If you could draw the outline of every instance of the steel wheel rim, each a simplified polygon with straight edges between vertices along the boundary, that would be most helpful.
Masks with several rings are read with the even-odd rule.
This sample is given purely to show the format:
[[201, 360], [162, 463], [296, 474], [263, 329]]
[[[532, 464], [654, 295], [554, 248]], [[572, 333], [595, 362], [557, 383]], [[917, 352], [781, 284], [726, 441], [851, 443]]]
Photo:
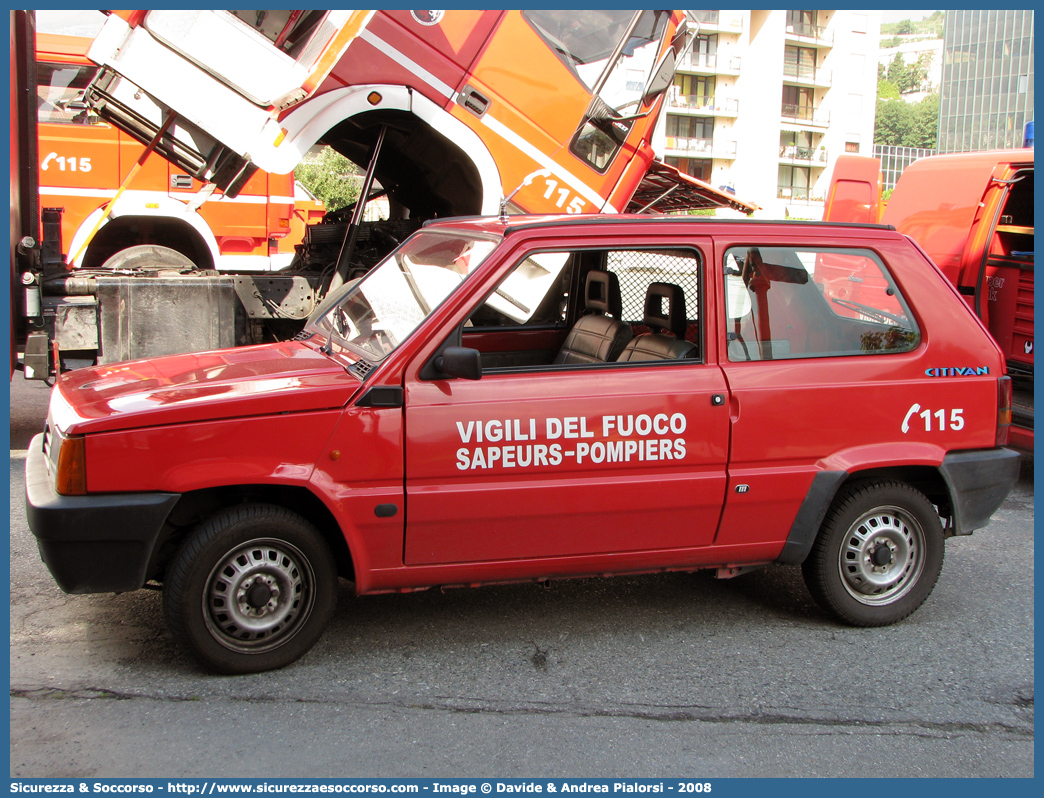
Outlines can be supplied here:
[[842, 583], [847, 593], [858, 602], [870, 606], [880, 606], [895, 602], [910, 592], [917, 583], [924, 568], [925, 546], [925, 534], [921, 525], [911, 514], [896, 506], [881, 506], [864, 513], [849, 529], [843, 540], [839, 553], [838, 565]]
[[272, 539], [257, 539], [241, 545], [224, 555], [208, 576], [203, 597], [203, 615], [208, 630], [216, 641], [235, 652], [259, 653], [278, 647], [298, 633], [309, 615], [314, 601], [314, 574], [308, 560], [299, 549], [284, 541]]

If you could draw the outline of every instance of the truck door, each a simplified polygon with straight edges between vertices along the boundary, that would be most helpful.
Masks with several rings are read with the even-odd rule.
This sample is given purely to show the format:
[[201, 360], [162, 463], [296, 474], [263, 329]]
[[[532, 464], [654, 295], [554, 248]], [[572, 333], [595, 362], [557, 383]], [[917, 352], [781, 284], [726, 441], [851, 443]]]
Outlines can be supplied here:
[[[406, 379], [406, 456], [407, 524], [405, 558], [406, 565], [545, 558], [692, 548], [713, 542], [724, 497], [729, 424], [725, 381], [719, 368], [704, 361], [703, 265], [711, 249], [687, 240], [685, 247], [611, 248], [587, 251], [561, 249], [520, 254], [502, 279], [458, 321], [462, 344], [480, 349], [485, 366], [480, 380], [421, 379], [419, 363], [408, 369]], [[556, 364], [561, 355], [547, 346], [557, 328], [561, 341], [569, 327], [562, 323], [563, 301], [586, 291], [586, 271], [612, 272], [621, 288], [617, 314], [628, 329], [648, 330], [644, 302], [650, 283], [679, 286], [680, 307], [659, 309], [670, 315], [681, 338], [665, 333], [679, 357], [652, 361]]]
[[463, 85], [456, 88], [463, 109], [483, 119], [484, 125], [498, 135], [483, 135], [503, 175], [506, 193], [514, 190], [531, 171], [543, 166], [549, 172], [523, 187], [513, 199], [519, 207], [534, 212], [589, 212], [605, 210], [605, 202], [622, 171], [635, 154], [636, 145], [656, 120], [651, 114], [640, 118], [642, 94], [661, 54], [666, 33], [674, 30], [669, 11], [643, 11], [636, 21], [634, 10], [533, 11], [507, 12]]

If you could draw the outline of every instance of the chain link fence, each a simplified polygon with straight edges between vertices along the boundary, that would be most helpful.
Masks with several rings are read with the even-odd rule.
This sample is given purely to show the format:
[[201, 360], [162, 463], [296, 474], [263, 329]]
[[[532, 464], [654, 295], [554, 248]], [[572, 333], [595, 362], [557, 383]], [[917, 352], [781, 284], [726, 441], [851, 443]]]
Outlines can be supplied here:
[[699, 303], [699, 262], [695, 254], [687, 251], [613, 251], [608, 253], [607, 264], [609, 270], [616, 273], [620, 283], [623, 310], [622, 317], [624, 321], [640, 326], [644, 315], [644, 304], [648, 285], [653, 282], [661, 282], [678, 285], [683, 289], [686, 307], [686, 318], [691, 322], [697, 319]]

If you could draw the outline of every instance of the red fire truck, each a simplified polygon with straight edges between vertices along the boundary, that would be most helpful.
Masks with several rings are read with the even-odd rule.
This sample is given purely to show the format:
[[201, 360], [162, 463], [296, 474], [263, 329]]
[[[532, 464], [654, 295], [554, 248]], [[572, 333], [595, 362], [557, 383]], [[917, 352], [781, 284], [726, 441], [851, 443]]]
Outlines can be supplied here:
[[[86, 56], [90, 38], [37, 33], [36, 37], [39, 153], [39, 189], [43, 206], [62, 206], [62, 240], [68, 244], [67, 262], [70, 267], [95, 268], [128, 247], [151, 244], [167, 247], [183, 254], [201, 269], [272, 271], [288, 266], [304, 234], [305, 220], [323, 210], [313, 199], [296, 200], [293, 173], [278, 175], [257, 171], [234, 198], [216, 192], [194, 212], [186, 209], [204, 185], [159, 156], [145, 161], [116, 203], [112, 203], [126, 175], [142, 155], [143, 145], [89, 111], [81, 96], [98, 69]], [[104, 215], [106, 220], [88, 245], [87, 237]]]

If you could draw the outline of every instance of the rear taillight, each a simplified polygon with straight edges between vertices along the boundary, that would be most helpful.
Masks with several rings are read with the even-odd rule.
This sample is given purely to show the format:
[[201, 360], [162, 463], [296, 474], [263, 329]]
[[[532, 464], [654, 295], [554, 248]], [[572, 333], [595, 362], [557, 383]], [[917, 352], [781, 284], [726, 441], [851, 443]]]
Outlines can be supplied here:
[[1009, 433], [1012, 420], [1012, 403], [1013, 395], [1011, 377], [1005, 376], [998, 379], [998, 411], [996, 437], [996, 445], [1001, 446], [1007, 445], [1009, 438]]
[[87, 494], [86, 487], [85, 438], [81, 437], [68, 437], [61, 440], [61, 444], [58, 456], [55, 490], [59, 495], [83, 495]]

